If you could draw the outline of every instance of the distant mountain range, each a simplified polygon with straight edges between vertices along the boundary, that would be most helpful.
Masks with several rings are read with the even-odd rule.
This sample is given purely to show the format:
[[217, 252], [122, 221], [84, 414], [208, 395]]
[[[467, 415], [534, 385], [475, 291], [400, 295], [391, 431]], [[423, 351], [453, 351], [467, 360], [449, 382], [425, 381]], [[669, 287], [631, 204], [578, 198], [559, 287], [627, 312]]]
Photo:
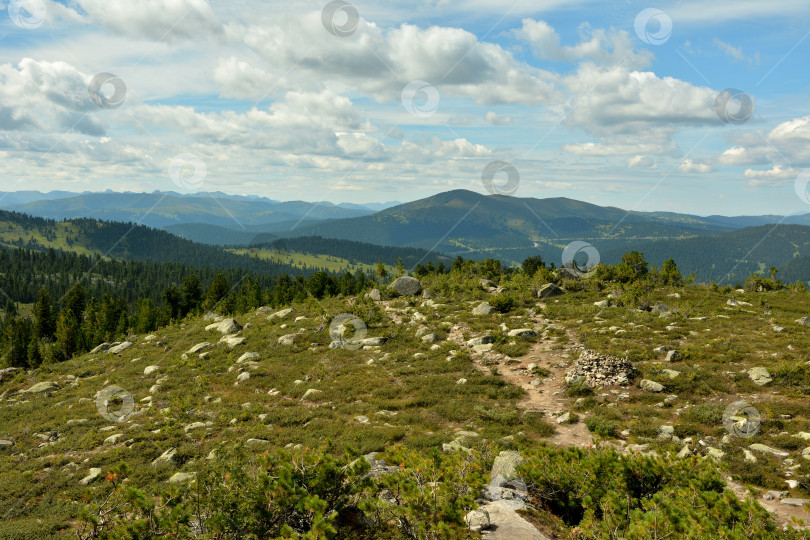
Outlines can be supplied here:
[[34, 216], [52, 219], [67, 219], [84, 217], [102, 220], [138, 223], [153, 227], [164, 228], [176, 225], [201, 224], [210, 225], [243, 232], [270, 232], [287, 231], [302, 225], [312, 224], [320, 221], [363, 216], [397, 203], [372, 203], [368, 205], [345, 203], [290, 201], [283, 202], [256, 196], [229, 195], [220, 192], [200, 193], [191, 195], [172, 192], [134, 193], [122, 193], [113, 191], [76, 193], [57, 191], [46, 193], [27, 191], [23, 192], [0, 192], [0, 209], [15, 211]]
[[[185, 195], [170, 192], [145, 194], [105, 192], [61, 197], [64, 192], [53, 192], [50, 199], [34, 200], [8, 206], [15, 211], [54, 219], [84, 217], [114, 221], [137, 222], [160, 228], [195, 242], [222, 245], [254, 245], [284, 238], [319, 236], [385, 246], [419, 248], [467, 258], [496, 258], [507, 264], [518, 264], [530, 256], [540, 254], [547, 261], [560, 265], [562, 250], [572, 241], [585, 241], [597, 248], [603, 261], [615, 264], [626, 250], [635, 249], [644, 252], [650, 262], [657, 265], [672, 256], [685, 274], [694, 272], [699, 281], [741, 282], [748, 274], [775, 266], [783, 270], [779, 277], [792, 280], [810, 281], [810, 214], [791, 216], [702, 216], [664, 212], [639, 212], [601, 206], [565, 198], [517, 198], [498, 195], [488, 196], [462, 189], [376, 210], [370, 206], [296, 201], [281, 202], [263, 198], [212, 193]], [[7, 194], [6, 200], [25, 200], [33, 196], [31, 192]]]

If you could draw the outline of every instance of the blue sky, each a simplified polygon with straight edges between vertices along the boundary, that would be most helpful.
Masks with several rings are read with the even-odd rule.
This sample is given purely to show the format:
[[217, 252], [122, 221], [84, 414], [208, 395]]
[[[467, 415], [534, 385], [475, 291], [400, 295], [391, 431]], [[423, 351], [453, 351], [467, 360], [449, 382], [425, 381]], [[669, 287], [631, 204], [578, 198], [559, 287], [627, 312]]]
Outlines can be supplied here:
[[[4, 0], [0, 27], [0, 189], [153, 191], [158, 190], [218, 191], [290, 199], [366, 202], [416, 199], [454, 188], [486, 193], [481, 171], [494, 160], [511, 164], [521, 175], [515, 197], [566, 197], [625, 208], [725, 215], [809, 212], [806, 184], [810, 160], [810, 4], [805, 1], [652, 2], [520, 1], [514, 3], [485, 0], [326, 3], [321, 1], [81, 0], [58, 3], [47, 0]], [[118, 107], [90, 96], [91, 80], [103, 72], [114, 74], [127, 88]], [[725, 89], [738, 89], [754, 108], [740, 111], [737, 97], [716, 112], [715, 102]], [[104, 84], [100, 95], [112, 98], [113, 86]], [[496, 189], [507, 179], [496, 175]]]

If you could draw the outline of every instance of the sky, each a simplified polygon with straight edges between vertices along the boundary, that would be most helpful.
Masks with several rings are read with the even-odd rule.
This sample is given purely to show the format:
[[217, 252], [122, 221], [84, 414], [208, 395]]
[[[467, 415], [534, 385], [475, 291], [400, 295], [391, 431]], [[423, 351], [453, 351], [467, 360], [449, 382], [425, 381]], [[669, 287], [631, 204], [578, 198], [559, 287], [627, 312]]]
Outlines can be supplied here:
[[454, 189], [528, 197], [564, 197], [633, 210], [733, 215], [806, 213], [810, 211], [810, 6], [807, 0], [649, 1], [517, 0], [282, 1], [130, 0], [0, 0], [0, 191], [214, 191], [265, 196], [274, 199], [363, 203], [413, 200]]

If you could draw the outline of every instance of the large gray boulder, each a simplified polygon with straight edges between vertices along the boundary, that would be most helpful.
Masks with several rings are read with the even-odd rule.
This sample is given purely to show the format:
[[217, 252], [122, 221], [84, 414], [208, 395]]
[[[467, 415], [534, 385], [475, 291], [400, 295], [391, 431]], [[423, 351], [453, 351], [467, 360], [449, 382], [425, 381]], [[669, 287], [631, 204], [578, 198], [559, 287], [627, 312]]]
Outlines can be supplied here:
[[540, 287], [537, 291], [537, 298], [548, 298], [558, 296], [564, 294], [564, 290], [555, 284], [553, 283], [547, 283]]
[[415, 278], [407, 276], [403, 276], [398, 278], [387, 287], [393, 290], [400, 295], [405, 296], [414, 296], [422, 293], [422, 288], [421, 282]]
[[497, 482], [517, 477], [516, 468], [524, 461], [520, 453], [516, 451], [501, 451], [494, 461], [491, 473], [491, 482]]
[[55, 382], [49, 381], [45, 381], [35, 384], [26, 390], [21, 391], [20, 393], [28, 393], [32, 394], [41, 393], [49, 393], [60, 389], [61, 388], [59, 384]]
[[749, 377], [755, 385], [762, 386], [772, 381], [772, 378], [766, 368], [760, 366], [758, 367], [754, 367], [748, 370]]
[[13, 378], [17, 373], [22, 372], [22, 369], [15, 367], [7, 367], [9, 368], [0, 369], [0, 382], [4, 382]]
[[643, 379], [639, 384], [640, 388], [646, 391], [654, 393], [658, 393], [663, 391], [664, 386], [659, 383], [647, 379]]
[[225, 335], [230, 334], [234, 334], [239, 331], [243, 328], [236, 320], [232, 318], [228, 318], [221, 321], [217, 323], [206, 326], [206, 331], [216, 330]]
[[122, 352], [131, 347], [132, 347], [133, 343], [129, 341], [125, 341], [108, 349], [107, 352], [111, 354], [118, 354]]
[[494, 312], [495, 308], [487, 302], [483, 302], [477, 306], [472, 310], [472, 314], [479, 316], [484, 315], [488, 315]]

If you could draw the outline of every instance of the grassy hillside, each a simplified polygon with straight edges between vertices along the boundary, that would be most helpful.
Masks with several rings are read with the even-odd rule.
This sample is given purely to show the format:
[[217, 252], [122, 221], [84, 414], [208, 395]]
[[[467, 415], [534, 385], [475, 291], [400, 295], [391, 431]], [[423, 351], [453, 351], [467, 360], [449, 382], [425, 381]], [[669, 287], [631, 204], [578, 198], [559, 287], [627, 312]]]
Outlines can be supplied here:
[[[615, 522], [629, 539], [646, 537], [651, 529], [677, 538], [685, 523], [702, 538], [722, 530], [730, 537], [799, 538], [779, 529], [793, 516], [808, 517], [784, 495], [765, 500], [765, 490], [786, 491], [793, 498], [810, 497], [810, 460], [804, 459], [810, 430], [807, 399], [810, 388], [810, 335], [796, 319], [810, 314], [809, 294], [790, 290], [762, 293], [711, 290], [705, 287], [560, 281], [569, 289], [564, 295], [539, 301], [534, 295], [543, 280], [523, 274], [504, 275], [469, 264], [453, 274], [422, 278], [433, 298], [336, 298], [302, 303], [277, 318], [264, 309], [236, 317], [244, 327], [231, 346], [220, 340], [220, 332], [204, 330], [209, 321], [194, 317], [146, 336], [129, 336], [133, 345], [119, 354], [90, 354], [28, 373], [18, 371], [0, 383], [0, 438], [10, 441], [0, 453], [1, 537], [73, 536], [81, 506], [103, 502], [119, 480], [163, 501], [194, 500], [197, 484], [223, 497], [216, 511], [232, 515], [252, 497], [260, 479], [237, 471], [269, 471], [268, 503], [293, 492], [271, 480], [287, 458], [265, 466], [263, 459], [287, 448], [301, 465], [324, 459], [311, 452], [316, 447], [339, 457], [347, 445], [356, 457], [369, 452], [399, 467], [380, 472], [353, 496], [378, 507], [382, 487], [405, 490], [402, 501], [386, 503], [386, 517], [361, 537], [404, 538], [401, 519], [418, 519], [427, 524], [444, 523], [450, 536], [464, 535], [463, 515], [477, 506], [475, 499], [499, 450], [517, 450], [530, 459], [522, 473], [528, 487], [530, 520], [547, 533], [569, 538], [599, 537], [612, 518], [587, 513], [592, 496], [612, 506], [606, 488], [619, 480], [651, 476], [643, 508]], [[597, 354], [628, 358], [634, 368], [627, 384], [593, 389], [565, 378], [584, 346]], [[762, 417], [752, 437], [740, 437], [723, 420], [724, 409], [744, 398]], [[344, 334], [345, 348], [331, 348], [330, 323], [344, 311], [360, 319], [360, 335]], [[435, 515], [418, 503], [420, 488], [434, 494], [455, 510]], [[97, 405], [99, 392], [115, 384], [124, 401]], [[748, 371], [754, 367], [766, 369], [770, 381], [758, 387]], [[472, 309], [485, 300], [503, 311], [473, 316]], [[746, 484], [752, 487], [757, 504], [738, 501], [732, 489], [743, 498]], [[680, 351], [671, 362], [652, 349], [662, 346]], [[58, 385], [40, 393], [22, 393], [45, 381]], [[662, 500], [651, 495], [671, 481], [676, 485]], [[576, 449], [572, 454], [543, 449], [542, 444]], [[619, 451], [587, 450], [596, 441]], [[587, 468], [605, 483], [587, 484]], [[194, 354], [190, 349], [203, 341], [213, 345]], [[356, 349], [360, 338], [383, 338]], [[487, 335], [490, 345], [467, 341]], [[82, 484], [95, 467], [100, 477]], [[620, 463], [628, 469], [602, 476]], [[109, 411], [126, 412], [118, 423]], [[725, 474], [734, 478], [724, 495]], [[172, 459], [157, 459], [173, 447]], [[445, 471], [431, 480], [429, 471]], [[759, 505], [775, 510], [769, 517]], [[483, 276], [495, 281], [482, 287]], [[215, 476], [224, 467], [230, 476]], [[718, 475], [715, 463], [728, 471]]]

